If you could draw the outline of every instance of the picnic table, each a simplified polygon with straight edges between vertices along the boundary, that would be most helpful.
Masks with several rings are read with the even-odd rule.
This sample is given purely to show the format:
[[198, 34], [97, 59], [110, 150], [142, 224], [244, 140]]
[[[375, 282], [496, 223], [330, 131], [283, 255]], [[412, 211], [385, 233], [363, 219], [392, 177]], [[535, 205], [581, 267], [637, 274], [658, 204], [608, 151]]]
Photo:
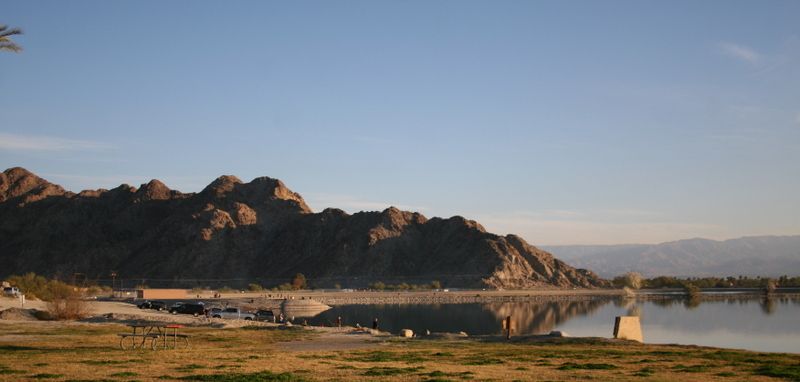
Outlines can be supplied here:
[[153, 350], [160, 348], [167, 349], [172, 348], [176, 349], [180, 347], [189, 348], [189, 337], [187, 334], [179, 333], [179, 329], [183, 328], [184, 325], [160, 323], [138, 323], [128, 325], [132, 330], [128, 333], [119, 333], [121, 349], [144, 349], [149, 339], [150, 342], [149, 347]]

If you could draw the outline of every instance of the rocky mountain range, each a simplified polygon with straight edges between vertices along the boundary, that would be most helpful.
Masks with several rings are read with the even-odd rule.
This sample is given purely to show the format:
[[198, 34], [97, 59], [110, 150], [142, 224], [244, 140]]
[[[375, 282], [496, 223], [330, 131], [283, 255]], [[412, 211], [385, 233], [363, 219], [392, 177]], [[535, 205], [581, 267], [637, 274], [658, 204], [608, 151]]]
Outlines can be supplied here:
[[420, 214], [391, 208], [378, 212], [359, 212], [352, 215], [336, 208], [314, 213], [300, 196], [276, 179], [261, 177], [246, 183], [233, 176], [220, 176], [199, 193], [183, 193], [170, 189], [160, 181], [153, 180], [137, 188], [125, 184], [111, 190], [99, 189], [72, 193], [22, 168], [4, 170], [0, 178], [0, 277], [27, 272], [66, 278], [78, 274], [89, 279], [106, 279], [113, 269], [120, 279], [139, 280], [151, 286], [195, 283], [199, 286], [221, 281], [232, 287], [254, 281], [269, 286], [285, 281], [300, 271], [316, 286], [361, 287], [372, 281], [416, 283], [439, 280], [446, 286], [509, 288], [546, 287], [605, 287], [608, 282], [589, 271], [572, 267], [514, 235], [501, 236], [489, 233], [477, 222], [458, 217], [429, 219]]
[[782, 275], [794, 276], [800, 274], [800, 236], [754, 236], [720, 241], [697, 238], [650, 245], [635, 244], [627, 245], [594, 245], [550, 246], [544, 248], [572, 265], [590, 268], [598, 272], [601, 276], [610, 278], [631, 271], [639, 272], [648, 277], [654, 277], [662, 275], [690, 277], [715, 276], [763, 276], [778, 277]]

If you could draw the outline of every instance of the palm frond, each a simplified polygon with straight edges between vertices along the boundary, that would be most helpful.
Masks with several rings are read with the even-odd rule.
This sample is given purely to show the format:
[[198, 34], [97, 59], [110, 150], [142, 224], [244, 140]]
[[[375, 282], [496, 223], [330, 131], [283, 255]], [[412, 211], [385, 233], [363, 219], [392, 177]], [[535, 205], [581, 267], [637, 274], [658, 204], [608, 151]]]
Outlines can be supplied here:
[[8, 25], [0, 25], [0, 51], [4, 51], [19, 52], [22, 50], [22, 47], [13, 42], [9, 37], [10, 36], [23, 34], [22, 30], [18, 28], [13, 28], [9, 29]]
[[0, 51], [5, 51], [18, 52], [22, 51], [22, 47], [12, 42], [0, 42]]
[[5, 37], [15, 35], [19, 35], [23, 34], [22, 30], [19, 28], [14, 28], [10, 29], [5, 25], [0, 25], [0, 37]]

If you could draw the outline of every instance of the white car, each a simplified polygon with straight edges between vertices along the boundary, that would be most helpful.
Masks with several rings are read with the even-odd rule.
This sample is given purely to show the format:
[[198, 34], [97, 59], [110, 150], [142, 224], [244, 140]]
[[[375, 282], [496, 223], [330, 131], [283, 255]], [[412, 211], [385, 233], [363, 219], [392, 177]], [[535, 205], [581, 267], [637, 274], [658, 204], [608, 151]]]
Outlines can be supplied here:
[[226, 308], [219, 311], [212, 311], [210, 314], [212, 318], [237, 319], [249, 320], [253, 320], [256, 316], [252, 313], [243, 312], [238, 308]]
[[6, 296], [13, 297], [17, 297], [21, 294], [18, 288], [16, 287], [6, 287], [4, 288], [3, 289], [3, 294]]

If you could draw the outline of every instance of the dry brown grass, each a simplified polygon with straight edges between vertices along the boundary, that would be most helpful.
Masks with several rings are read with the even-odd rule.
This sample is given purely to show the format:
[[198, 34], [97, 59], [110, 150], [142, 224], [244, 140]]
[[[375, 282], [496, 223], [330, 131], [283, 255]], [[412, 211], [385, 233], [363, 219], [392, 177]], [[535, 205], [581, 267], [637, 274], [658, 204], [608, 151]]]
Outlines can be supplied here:
[[[289, 351], [280, 343], [293, 340], [323, 341], [325, 337], [307, 330], [267, 328], [216, 329], [203, 327], [186, 328], [184, 332], [192, 335], [192, 347], [185, 350], [119, 350], [117, 333], [129, 331], [126, 326], [109, 324], [96, 325], [51, 322], [47, 323], [15, 324], [0, 323], [0, 381], [28, 380], [156, 380], [201, 379], [221, 381], [309, 380], [324, 381], [392, 380], [396, 381], [527, 380], [574, 380], [579, 379], [653, 381], [657, 380], [706, 381], [779, 381], [781, 376], [790, 380], [793, 372], [800, 372], [797, 355], [760, 353], [685, 346], [646, 345], [587, 340], [562, 340], [554, 342], [490, 342], [475, 340], [411, 340], [389, 339], [370, 349], [303, 352]], [[239, 379], [224, 379], [237, 375]]]

